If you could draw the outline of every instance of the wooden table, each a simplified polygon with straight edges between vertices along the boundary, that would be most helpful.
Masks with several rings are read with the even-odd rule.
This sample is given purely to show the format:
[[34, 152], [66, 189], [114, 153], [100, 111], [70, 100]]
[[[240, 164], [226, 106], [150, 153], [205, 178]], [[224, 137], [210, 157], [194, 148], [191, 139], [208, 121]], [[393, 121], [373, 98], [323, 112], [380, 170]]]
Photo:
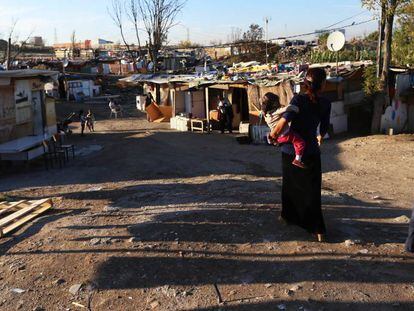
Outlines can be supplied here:
[[14, 160], [16, 161], [23, 160], [25, 161], [33, 159], [43, 154], [44, 150], [42, 144], [43, 141], [51, 138], [51, 134], [46, 136], [42, 134], [43, 135], [31, 136], [27, 136], [4, 143], [0, 145], [0, 160]]

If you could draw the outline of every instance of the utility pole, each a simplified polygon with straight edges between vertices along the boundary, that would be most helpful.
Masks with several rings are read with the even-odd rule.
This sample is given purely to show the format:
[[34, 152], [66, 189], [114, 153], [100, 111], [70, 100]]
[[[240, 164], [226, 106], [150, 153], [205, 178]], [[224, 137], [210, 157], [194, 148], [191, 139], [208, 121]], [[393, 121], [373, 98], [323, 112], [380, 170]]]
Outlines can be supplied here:
[[268, 25], [271, 18], [269, 17], [265, 17], [265, 29], [266, 33], [265, 38], [266, 42], [265, 43], [266, 49], [265, 47], [266, 53], [266, 63], [267, 65], [269, 61], [268, 44], [269, 39], [268, 32]]
[[8, 41], [7, 49], [6, 60], [6, 70], [9, 70], [11, 65], [10, 63], [11, 61], [11, 39], [9, 36]]
[[383, 6], [381, 9], [380, 19], [378, 25], [378, 33], [377, 54], [377, 65], [377, 69], [376, 74], [377, 78], [380, 78], [382, 71], [383, 61], [382, 63], [383, 57], [383, 50], [382, 50], [384, 38], [385, 20], [385, 14]]
[[57, 44], [58, 43], [58, 39], [57, 30], [58, 29], [54, 28], [54, 43]]

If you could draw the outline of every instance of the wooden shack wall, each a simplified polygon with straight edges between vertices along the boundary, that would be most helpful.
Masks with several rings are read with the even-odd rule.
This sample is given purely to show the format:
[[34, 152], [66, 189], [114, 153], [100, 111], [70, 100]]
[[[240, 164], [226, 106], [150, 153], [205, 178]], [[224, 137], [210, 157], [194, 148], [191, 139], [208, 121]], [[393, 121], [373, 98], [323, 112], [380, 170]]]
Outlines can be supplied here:
[[294, 95], [290, 81], [286, 81], [274, 86], [265, 87], [267, 86], [248, 85], [248, 89], [249, 111], [250, 116], [249, 123], [253, 125], [254, 124], [258, 124], [259, 120], [259, 116], [261, 108], [260, 105], [260, 100], [265, 94], [269, 92], [273, 93], [279, 97], [280, 102], [282, 106], [287, 106], [290, 102]]
[[0, 143], [8, 142], [16, 122], [15, 111], [14, 89], [13, 84], [4, 86], [0, 86]]
[[[38, 79], [20, 80], [16, 80], [12, 79], [9, 85], [0, 85], [0, 143], [3, 143], [30, 135], [33, 135], [33, 129], [32, 92], [35, 91], [42, 91], [44, 97], [44, 83]], [[44, 123], [54, 134], [56, 131], [56, 121], [55, 100], [52, 98], [44, 99]]]

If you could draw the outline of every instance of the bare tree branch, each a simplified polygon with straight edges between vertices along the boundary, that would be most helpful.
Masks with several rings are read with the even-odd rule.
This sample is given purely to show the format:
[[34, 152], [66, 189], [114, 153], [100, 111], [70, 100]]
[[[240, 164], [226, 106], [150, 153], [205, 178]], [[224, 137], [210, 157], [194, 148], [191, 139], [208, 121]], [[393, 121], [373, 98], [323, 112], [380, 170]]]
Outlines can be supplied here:
[[181, 11], [185, 5], [185, 1], [181, 0], [137, 0], [138, 5], [141, 17], [142, 17], [147, 34], [149, 42], [148, 42], [151, 58], [154, 63], [156, 63], [159, 52], [167, 40], [168, 34], [171, 28], [175, 26], [175, 20], [177, 16]]
[[[8, 44], [7, 44], [5, 56], [3, 57], [2, 62], [6, 62], [6, 66], [9, 70], [11, 65], [14, 62], [23, 51], [29, 40], [32, 36], [34, 31], [33, 29], [24, 40], [19, 42], [19, 36], [15, 34], [16, 27], [18, 23], [18, 22], [17, 18], [16, 20], [12, 20], [12, 23], [9, 29], [7, 40]], [[11, 40], [14, 39], [13, 41]]]
[[126, 4], [126, 9], [128, 17], [132, 23], [133, 23], [137, 40], [139, 52], [140, 56], [142, 56], [141, 42], [139, 32], [139, 16], [140, 18], [139, 9], [139, 5], [136, 0], [129, 0], [129, 2], [127, 6]]
[[111, 7], [107, 8], [108, 13], [111, 18], [116, 26], [117, 28], [118, 26], [121, 36], [122, 40], [127, 49], [129, 54], [132, 55], [131, 51], [130, 46], [127, 41], [124, 32], [124, 11], [122, 3], [120, 0], [112, 0]]

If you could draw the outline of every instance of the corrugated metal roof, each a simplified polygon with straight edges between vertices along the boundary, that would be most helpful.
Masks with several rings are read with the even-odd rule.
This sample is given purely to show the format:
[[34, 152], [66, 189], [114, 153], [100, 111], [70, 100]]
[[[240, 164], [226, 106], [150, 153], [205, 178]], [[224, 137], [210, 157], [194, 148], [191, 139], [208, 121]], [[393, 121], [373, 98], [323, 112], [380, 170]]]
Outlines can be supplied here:
[[14, 70], [0, 71], [0, 78], [22, 78], [41, 77], [51, 77], [59, 74], [60, 73], [56, 71], [42, 70], [25, 69], [23, 70]]

